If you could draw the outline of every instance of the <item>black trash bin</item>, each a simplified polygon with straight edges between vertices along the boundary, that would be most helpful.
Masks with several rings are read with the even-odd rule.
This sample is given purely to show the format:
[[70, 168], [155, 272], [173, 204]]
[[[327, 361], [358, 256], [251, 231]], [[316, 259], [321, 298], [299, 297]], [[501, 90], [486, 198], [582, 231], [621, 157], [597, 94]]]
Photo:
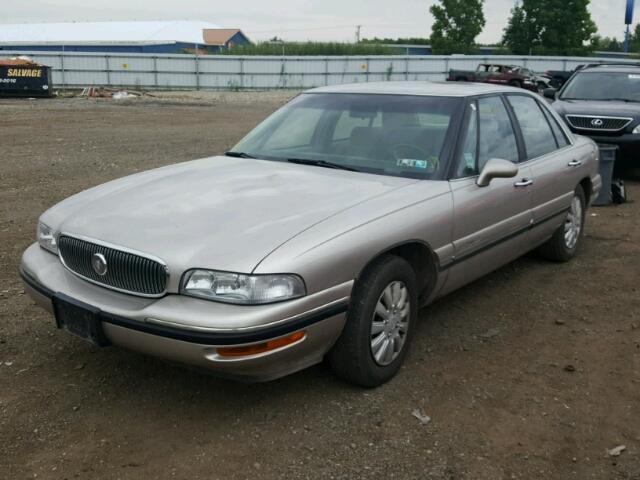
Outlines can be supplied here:
[[611, 187], [613, 179], [613, 172], [615, 163], [618, 153], [618, 146], [601, 144], [598, 145], [600, 154], [599, 171], [602, 181], [602, 187], [598, 197], [594, 200], [593, 205], [598, 206], [605, 206], [612, 203], [612, 196]]

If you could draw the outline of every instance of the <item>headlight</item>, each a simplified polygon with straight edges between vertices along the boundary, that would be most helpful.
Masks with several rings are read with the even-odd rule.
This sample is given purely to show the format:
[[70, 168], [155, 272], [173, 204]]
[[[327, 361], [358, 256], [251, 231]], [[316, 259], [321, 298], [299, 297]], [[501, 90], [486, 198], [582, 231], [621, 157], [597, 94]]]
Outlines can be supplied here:
[[40, 246], [46, 250], [57, 255], [58, 253], [58, 249], [56, 240], [54, 232], [50, 227], [43, 223], [39, 221], [37, 231], [37, 239]]
[[306, 291], [303, 280], [299, 276], [286, 274], [262, 275], [246, 275], [242, 274], [198, 269], [188, 271], [184, 276], [181, 288], [181, 293], [188, 295], [226, 303], [249, 305], [267, 304], [301, 297], [305, 295]]
[[640, 125], [636, 126], [632, 132], [634, 134], [640, 134]]

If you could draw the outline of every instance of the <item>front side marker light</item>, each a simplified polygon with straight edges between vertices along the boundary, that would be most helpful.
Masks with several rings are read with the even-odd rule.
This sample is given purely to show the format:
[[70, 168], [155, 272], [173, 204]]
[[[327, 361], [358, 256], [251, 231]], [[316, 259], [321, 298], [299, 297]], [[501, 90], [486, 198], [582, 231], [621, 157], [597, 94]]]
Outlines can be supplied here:
[[305, 336], [305, 331], [298, 331], [288, 336], [257, 344], [239, 347], [225, 347], [217, 348], [217, 352], [219, 356], [228, 358], [231, 357], [243, 357], [256, 355], [272, 351], [302, 341]]

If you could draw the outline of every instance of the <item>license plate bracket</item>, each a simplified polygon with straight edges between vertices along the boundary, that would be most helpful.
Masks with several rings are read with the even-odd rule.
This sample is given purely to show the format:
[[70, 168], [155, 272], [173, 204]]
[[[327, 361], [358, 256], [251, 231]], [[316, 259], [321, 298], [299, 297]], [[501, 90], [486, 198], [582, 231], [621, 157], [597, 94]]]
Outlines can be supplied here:
[[52, 299], [56, 323], [56, 326], [95, 345], [102, 347], [110, 345], [110, 342], [104, 333], [102, 322], [99, 317], [100, 309], [60, 293], [56, 293]]

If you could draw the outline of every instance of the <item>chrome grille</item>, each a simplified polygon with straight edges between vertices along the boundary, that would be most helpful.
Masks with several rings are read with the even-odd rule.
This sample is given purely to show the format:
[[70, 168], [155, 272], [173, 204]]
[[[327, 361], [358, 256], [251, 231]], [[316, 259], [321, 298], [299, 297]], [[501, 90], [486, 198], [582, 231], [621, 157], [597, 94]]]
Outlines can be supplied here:
[[[137, 254], [65, 235], [61, 235], [58, 240], [58, 246], [61, 259], [64, 265], [74, 273], [92, 282], [120, 291], [145, 296], [160, 296], [165, 293], [167, 280], [167, 270], [165, 265], [158, 261]], [[99, 275], [92, 266], [92, 257], [96, 254], [101, 254], [106, 261], [107, 269], [105, 275]]]
[[602, 131], [614, 132], [622, 130], [632, 122], [633, 118], [617, 117], [605, 117], [581, 115], [566, 115], [567, 120], [572, 127], [579, 130]]

